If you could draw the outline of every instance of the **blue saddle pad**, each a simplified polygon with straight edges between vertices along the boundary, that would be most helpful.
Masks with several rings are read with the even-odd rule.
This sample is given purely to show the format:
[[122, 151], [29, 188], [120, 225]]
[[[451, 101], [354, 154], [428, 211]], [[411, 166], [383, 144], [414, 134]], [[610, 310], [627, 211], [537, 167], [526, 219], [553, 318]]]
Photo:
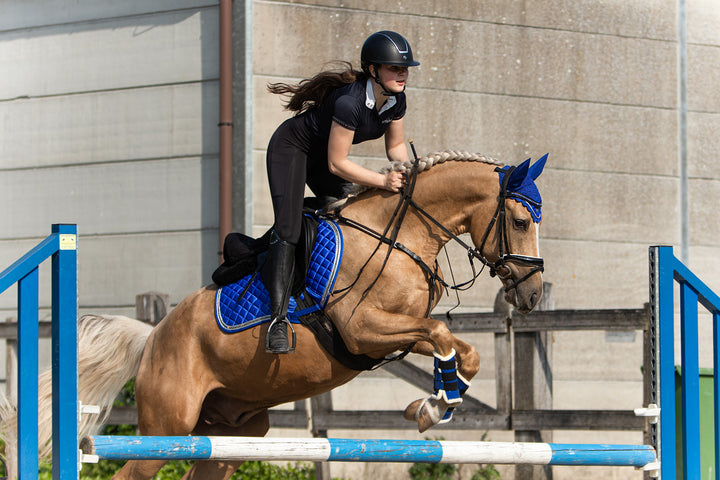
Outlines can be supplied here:
[[[215, 298], [215, 316], [221, 330], [228, 333], [238, 332], [270, 321], [270, 301], [269, 294], [261, 279], [261, 274], [250, 274], [235, 283], [221, 287], [217, 290]], [[336, 223], [328, 220], [320, 220], [307, 274], [305, 281], [306, 291], [317, 302], [316, 306], [298, 312], [295, 297], [290, 298], [288, 310], [288, 320], [293, 323], [300, 323], [299, 317], [311, 311], [324, 308], [332, 291], [342, 259], [343, 245], [342, 233]]]

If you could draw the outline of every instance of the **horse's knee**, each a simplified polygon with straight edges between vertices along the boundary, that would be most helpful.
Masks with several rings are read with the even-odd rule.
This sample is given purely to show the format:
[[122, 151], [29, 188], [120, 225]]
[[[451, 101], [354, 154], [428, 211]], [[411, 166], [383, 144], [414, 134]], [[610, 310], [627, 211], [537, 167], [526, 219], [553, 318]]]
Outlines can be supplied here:
[[455, 338], [445, 323], [440, 321], [435, 321], [429, 331], [429, 336], [428, 340], [434, 347], [435, 351], [439, 354], [444, 356], [448, 355], [452, 352]]
[[480, 367], [480, 356], [474, 347], [468, 345], [469, 349], [465, 352], [463, 352], [462, 356], [458, 356], [459, 360], [458, 370], [465, 379], [468, 380], [472, 379], [477, 373]]

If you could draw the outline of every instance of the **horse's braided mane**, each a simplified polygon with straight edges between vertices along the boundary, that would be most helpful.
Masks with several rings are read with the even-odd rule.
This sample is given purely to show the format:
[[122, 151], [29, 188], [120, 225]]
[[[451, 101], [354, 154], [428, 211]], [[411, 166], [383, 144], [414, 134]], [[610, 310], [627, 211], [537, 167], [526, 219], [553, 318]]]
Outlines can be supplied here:
[[[433, 166], [448, 161], [459, 161], [480, 162], [495, 165], [503, 165], [499, 161], [485, 155], [477, 153], [471, 153], [466, 151], [448, 150], [430, 153], [420, 158], [418, 162], [418, 172], [422, 172], [429, 169]], [[413, 161], [408, 160], [403, 162], [397, 161], [392, 161], [389, 165], [382, 168], [379, 173], [386, 173], [390, 171], [410, 171], [413, 166]], [[348, 192], [348, 196], [355, 196], [372, 188], [360, 185], [353, 185]]]

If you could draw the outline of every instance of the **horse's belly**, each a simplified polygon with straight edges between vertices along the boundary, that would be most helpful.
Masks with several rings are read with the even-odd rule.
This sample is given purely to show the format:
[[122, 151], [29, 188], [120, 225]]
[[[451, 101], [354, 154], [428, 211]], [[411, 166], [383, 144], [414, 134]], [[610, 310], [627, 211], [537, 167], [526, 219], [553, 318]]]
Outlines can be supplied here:
[[226, 335], [222, 342], [224, 354], [217, 357], [217, 366], [211, 367], [225, 391], [235, 398], [240, 398], [252, 404], [270, 406], [311, 397], [330, 390], [349, 381], [360, 373], [344, 366], [330, 356], [305, 327], [296, 325], [296, 350], [288, 354], [269, 354], [264, 351], [264, 336], [268, 327], [263, 326], [233, 335]]

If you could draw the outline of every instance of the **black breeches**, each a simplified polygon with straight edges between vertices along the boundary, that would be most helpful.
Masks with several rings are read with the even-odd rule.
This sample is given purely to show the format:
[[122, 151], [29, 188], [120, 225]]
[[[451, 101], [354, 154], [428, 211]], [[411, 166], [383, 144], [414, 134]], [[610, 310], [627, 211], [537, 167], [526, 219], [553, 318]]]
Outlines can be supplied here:
[[330, 198], [341, 198], [344, 194], [344, 190], [350, 183], [329, 172], [327, 156], [327, 139], [311, 137], [306, 128], [302, 117], [293, 117], [280, 125], [271, 138], [267, 152], [267, 170], [275, 220], [274, 226], [280, 238], [286, 242], [297, 243], [301, 232], [302, 213], [306, 181], [313, 194], [322, 201]]
[[267, 152], [267, 171], [275, 219], [274, 227], [279, 237], [283, 240], [294, 244], [298, 242], [301, 231], [302, 211], [306, 178], [307, 160], [307, 155], [290, 141], [288, 141], [287, 126], [284, 122], [277, 130], [270, 141]]

